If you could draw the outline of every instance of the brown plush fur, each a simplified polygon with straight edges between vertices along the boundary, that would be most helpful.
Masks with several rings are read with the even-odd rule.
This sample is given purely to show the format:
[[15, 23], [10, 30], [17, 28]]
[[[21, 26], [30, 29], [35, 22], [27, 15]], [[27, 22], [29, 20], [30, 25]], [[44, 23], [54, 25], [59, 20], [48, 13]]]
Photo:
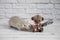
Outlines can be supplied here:
[[45, 19], [43, 17], [39, 15], [36, 15], [31, 18], [34, 22], [33, 29], [34, 32], [42, 32], [43, 31], [43, 27], [41, 25], [43, 24], [39, 23]]

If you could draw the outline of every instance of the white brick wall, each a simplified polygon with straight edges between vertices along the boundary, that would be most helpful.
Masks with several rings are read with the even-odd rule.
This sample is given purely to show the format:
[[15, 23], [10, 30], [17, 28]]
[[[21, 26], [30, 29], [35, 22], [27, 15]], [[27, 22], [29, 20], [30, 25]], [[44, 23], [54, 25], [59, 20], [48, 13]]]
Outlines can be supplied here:
[[60, 4], [55, 4], [55, 8], [57, 9], [60, 9]]
[[12, 16], [19, 16], [20, 17], [29, 19], [30, 18], [34, 15], [38, 15], [37, 14], [41, 15], [46, 19], [60, 19], [60, 0], [0, 0], [0, 19], [8, 19]]
[[49, 0], [18, 0], [19, 3], [49, 3]]
[[51, 3], [60, 3], [60, 0], [51, 0]]

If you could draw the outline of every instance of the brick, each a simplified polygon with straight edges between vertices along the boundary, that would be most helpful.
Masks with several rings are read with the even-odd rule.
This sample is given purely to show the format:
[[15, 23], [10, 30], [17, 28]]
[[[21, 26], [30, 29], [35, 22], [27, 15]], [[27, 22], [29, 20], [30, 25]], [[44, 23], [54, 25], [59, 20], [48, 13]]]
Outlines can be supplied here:
[[26, 3], [25, 0], [17, 0], [18, 3]]
[[13, 8], [29, 8], [27, 9], [31, 8], [34, 9], [32, 8], [36, 8], [36, 4], [12, 4], [13, 6]]
[[44, 17], [44, 19], [53, 19], [54, 18], [53, 15], [49, 14], [42, 14], [40, 15]]
[[25, 14], [25, 10], [23, 9], [7, 9], [5, 10], [6, 14], [7, 19], [8, 18], [12, 16], [22, 16], [23, 18], [22, 13], [24, 15]]
[[16, 0], [20, 3], [49, 3], [49, 0]]
[[52, 8], [54, 7], [53, 4], [37, 4], [37, 8], [45, 8], [43, 9]]
[[13, 13], [15, 14], [11, 13], [13, 14], [6, 14], [6, 18], [9, 18], [13, 16], [17, 16], [24, 19], [30, 18], [29, 14], [23, 14]]
[[44, 9], [43, 8], [42, 13], [47, 14], [51, 14], [51, 12], [52, 14], [51, 9]]
[[38, 13], [43, 14], [41, 13], [46, 14], [51, 14], [51, 12], [52, 14], [51, 9], [28, 9], [27, 8], [26, 13], [36, 13], [40, 14]]
[[57, 19], [60, 19], [60, 13], [59, 15], [55, 15], [56, 20]]
[[54, 19], [58, 19], [56, 20], [60, 19], [60, 10], [58, 9], [54, 9], [53, 8], [52, 13], [54, 17]]
[[55, 8], [60, 9], [60, 4], [55, 4]]
[[15, 0], [0, 0], [0, 3], [5, 3], [3, 4], [8, 3], [17, 3], [17, 1]]
[[26, 8], [22, 5], [20, 4], [12, 4], [12, 7], [15, 8]]
[[0, 9], [0, 19], [5, 18], [5, 13], [4, 9]]
[[53, 3], [60, 3], [60, 0], [50, 0], [52, 4]]
[[53, 15], [59, 15], [60, 13], [60, 9], [53, 9], [52, 11]]
[[5, 12], [9, 14], [10, 13], [15, 13], [20, 14], [25, 13], [25, 10], [23, 9], [6, 9]]
[[12, 5], [10, 4], [0, 4], [0, 9], [1, 9], [10, 8], [8, 9], [12, 8]]
[[26, 0], [26, 3], [48, 3], [50, 1], [48, 0]]
[[13, 10], [13, 13], [21, 14], [26, 12], [25, 11], [24, 9], [11, 9]]
[[5, 17], [9, 18], [13, 16], [17, 16], [23, 18], [21, 17], [25, 17], [25, 15], [24, 14], [12, 13], [13, 14], [10, 13], [5, 15], [7, 16]]
[[42, 13], [42, 10], [36, 9], [26, 9], [26, 13]]
[[12, 9], [5, 9], [5, 13], [7, 14], [8, 12], [8, 14], [13, 12]]

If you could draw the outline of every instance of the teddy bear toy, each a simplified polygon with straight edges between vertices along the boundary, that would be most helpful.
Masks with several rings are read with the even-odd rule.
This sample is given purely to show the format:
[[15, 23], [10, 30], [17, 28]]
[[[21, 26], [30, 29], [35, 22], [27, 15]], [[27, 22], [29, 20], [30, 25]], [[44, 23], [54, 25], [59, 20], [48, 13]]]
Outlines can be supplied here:
[[33, 26], [32, 24], [33, 28], [33, 32], [43, 32], [43, 28], [41, 23], [39, 23], [45, 19], [43, 17], [39, 15], [36, 15], [31, 18], [34, 22]]

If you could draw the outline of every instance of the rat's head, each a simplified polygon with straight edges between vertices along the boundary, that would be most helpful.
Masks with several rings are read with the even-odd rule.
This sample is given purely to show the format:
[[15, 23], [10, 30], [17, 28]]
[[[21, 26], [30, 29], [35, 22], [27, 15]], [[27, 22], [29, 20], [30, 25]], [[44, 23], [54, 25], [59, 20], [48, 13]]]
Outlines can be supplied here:
[[30, 29], [29, 24], [23, 24], [23, 28], [26, 28], [24, 29], [29, 30]]
[[35, 23], [39, 23], [45, 19], [39, 15], [36, 15], [31, 18]]

